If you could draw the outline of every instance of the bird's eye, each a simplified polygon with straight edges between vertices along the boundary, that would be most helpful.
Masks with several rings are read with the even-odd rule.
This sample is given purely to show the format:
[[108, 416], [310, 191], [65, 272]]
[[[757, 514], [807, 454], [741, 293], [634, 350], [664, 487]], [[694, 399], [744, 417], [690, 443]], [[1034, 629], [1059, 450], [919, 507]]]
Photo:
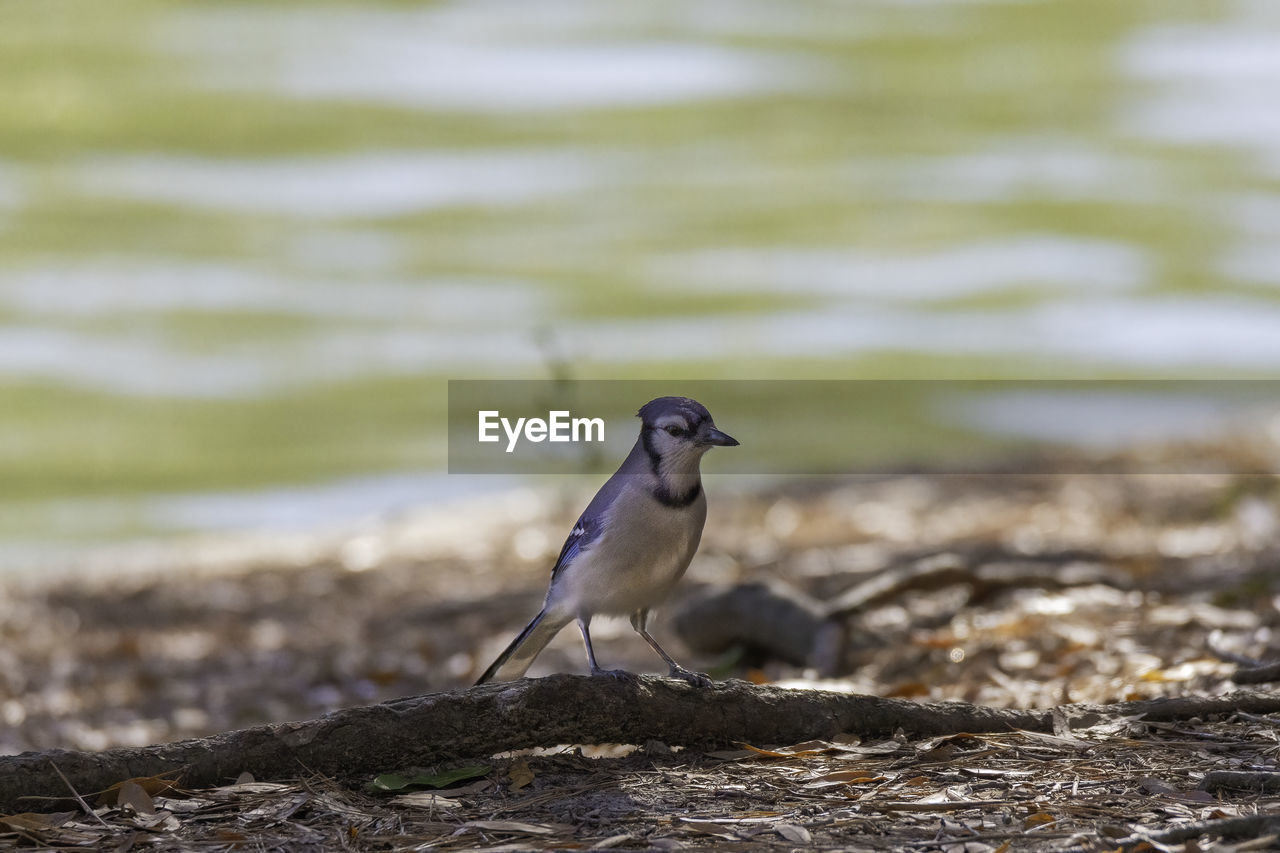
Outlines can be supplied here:
[[678, 436], [682, 434], [682, 430], [677, 426], [672, 425], [665, 427], [665, 431], [672, 436]]

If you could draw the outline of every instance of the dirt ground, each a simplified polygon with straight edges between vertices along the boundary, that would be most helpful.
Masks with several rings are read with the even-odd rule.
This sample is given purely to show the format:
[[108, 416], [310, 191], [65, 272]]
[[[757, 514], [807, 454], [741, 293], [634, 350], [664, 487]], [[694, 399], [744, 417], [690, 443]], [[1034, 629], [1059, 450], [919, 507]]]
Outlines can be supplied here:
[[[1229, 443], [1206, 449], [1227, 460], [1214, 476], [1084, 473], [1078, 459], [1058, 475], [928, 475], [823, 480], [761, 490], [734, 489], [733, 477], [709, 484], [711, 512], [702, 549], [675, 602], [653, 622], [656, 634], [684, 663], [716, 676], [909, 698], [1026, 707], [1230, 692], [1237, 668], [1280, 658], [1280, 490], [1274, 477], [1249, 474], [1258, 458]], [[151, 781], [86, 815], [75, 808], [48, 818], [7, 819], [0, 843], [154, 849], [697, 849], [1003, 850], [1280, 849], [1280, 793], [1268, 787], [1280, 750], [1280, 717], [1238, 714], [1171, 724], [1135, 721], [1065, 736], [1020, 733], [864, 743], [730, 745], [711, 755], [656, 743], [620, 747], [585, 745], [453, 762], [478, 768], [470, 779], [439, 790], [369, 793], [361, 780], [256, 781], [177, 796]], [[243, 549], [226, 559], [176, 549], [149, 570], [77, 578], [9, 581], [0, 601], [0, 752], [145, 744], [321, 714], [336, 708], [466, 685], [537, 609], [549, 566], [583, 496], [528, 496], [485, 519], [483, 535], [426, 536], [421, 516], [389, 520], [289, 552]], [[840, 627], [838, 655], [818, 647], [803, 661], [773, 649], [752, 618], [712, 649], [704, 637], [676, 631], [681, 611], [715, 591], [758, 580], [794, 593]], [[593, 629], [602, 664], [656, 672], [658, 661], [624, 622]], [[947, 561], [960, 575], [933, 585], [908, 572], [890, 594], [832, 613], [829, 606], [873, 578]], [[580, 643], [566, 630], [530, 674], [586, 670]], [[1204, 775], [1215, 769], [1264, 774], [1223, 787]], [[1217, 822], [1193, 840], [1155, 835], [1202, 821]], [[1123, 458], [1089, 461], [1098, 472], [1123, 468]]]

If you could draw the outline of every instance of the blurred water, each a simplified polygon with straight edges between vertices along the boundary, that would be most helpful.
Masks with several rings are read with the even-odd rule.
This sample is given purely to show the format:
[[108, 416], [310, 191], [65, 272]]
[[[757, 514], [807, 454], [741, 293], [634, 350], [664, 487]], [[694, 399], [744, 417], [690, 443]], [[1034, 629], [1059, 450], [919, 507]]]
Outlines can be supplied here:
[[858, 249], [750, 248], [703, 250], [659, 259], [653, 272], [656, 281], [683, 279], [717, 291], [749, 290], [802, 292], [885, 301], [939, 300], [1000, 291], [1034, 281], [1048, 290], [1055, 286], [1106, 291], [1134, 289], [1149, 278], [1144, 257], [1137, 251], [1121, 245], [1030, 234], [1017, 239], [986, 243], [976, 242], [935, 251], [895, 256]]
[[1121, 66], [1127, 75], [1156, 84], [1155, 93], [1136, 101], [1121, 119], [1122, 127], [1156, 141], [1190, 144], [1215, 143], [1231, 146], [1253, 153], [1272, 175], [1280, 168], [1280, 112], [1266, 108], [1280, 82], [1280, 18], [1274, 5], [1256, 1], [1234, 4], [1232, 17], [1216, 22], [1154, 24], [1135, 33], [1122, 47]]
[[[0, 536], [41, 530], [37, 504], [274, 487], [440, 469], [442, 380], [471, 375], [825, 376], [1034, 375], [1274, 375], [1280, 366], [1280, 118], [1280, 8], [1267, 0], [1218, 0], [1185, 8], [1157, 2], [932, 0], [595, 3], [579, 0], [389, 3], [125, 4], [106, 15], [55, 1], [7, 6], [0, 55], [7, 82], [0, 109], [0, 504], [25, 508], [0, 519]], [[192, 522], [145, 512], [144, 530]], [[49, 535], [75, 534], [62, 512]]]
[[344, 99], [387, 103], [428, 109], [507, 113], [646, 105], [778, 91], [804, 91], [821, 83], [816, 61], [804, 56], [733, 48], [704, 41], [664, 40], [636, 36], [635, 29], [654, 19], [652, 9], [636, 20], [634, 12], [601, 8], [582, 1], [527, 4], [506, 2], [448, 3], [421, 9], [352, 8], [291, 10], [205, 9], [177, 16], [164, 34], [165, 45], [185, 56], [199, 54], [201, 79], [211, 86], [253, 90], [264, 87], [298, 98]]
[[600, 154], [566, 151], [451, 152], [405, 153], [388, 151], [329, 158], [281, 158], [249, 161], [217, 160], [157, 156], [94, 159], [82, 166], [78, 178], [85, 194], [214, 209], [243, 214], [264, 213], [303, 218], [342, 219], [403, 215], [436, 208], [521, 205], [548, 196], [564, 195], [600, 187], [622, 164]]

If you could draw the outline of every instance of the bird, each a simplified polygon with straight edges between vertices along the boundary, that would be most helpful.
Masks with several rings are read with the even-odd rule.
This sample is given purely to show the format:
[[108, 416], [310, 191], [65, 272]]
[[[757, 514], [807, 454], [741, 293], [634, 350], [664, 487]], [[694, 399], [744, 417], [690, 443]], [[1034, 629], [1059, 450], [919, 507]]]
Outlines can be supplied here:
[[669, 666], [669, 675], [703, 687], [712, 684], [708, 676], [685, 669], [663, 650], [646, 628], [650, 610], [666, 598], [688, 568], [700, 540], [706, 516], [706, 501], [700, 474], [701, 457], [713, 447], [737, 446], [741, 443], [717, 428], [707, 408], [691, 398], [670, 396], [653, 399], [639, 409], [640, 433], [628, 456], [595, 495], [572, 528], [555, 563], [542, 608], [479, 678], [476, 684], [522, 678], [539, 653], [572, 620], [578, 623], [592, 676], [632, 677], [624, 670], [604, 670], [598, 665], [588, 629], [594, 615], [629, 615], [632, 627]]

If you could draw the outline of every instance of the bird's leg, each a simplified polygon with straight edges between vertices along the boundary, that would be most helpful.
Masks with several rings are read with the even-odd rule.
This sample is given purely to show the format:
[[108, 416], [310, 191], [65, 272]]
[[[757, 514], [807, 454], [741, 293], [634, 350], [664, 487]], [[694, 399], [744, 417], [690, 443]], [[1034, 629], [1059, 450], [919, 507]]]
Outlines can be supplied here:
[[682, 679], [695, 686], [702, 687], [711, 687], [712, 679], [705, 674], [691, 671], [684, 668], [665, 652], [657, 642], [646, 630], [648, 610], [642, 609], [632, 614], [631, 623], [634, 629], [662, 658], [669, 665], [669, 676]]
[[577, 621], [584, 643], [592, 676], [608, 676], [620, 680], [634, 677], [632, 673], [621, 670], [604, 670], [598, 666], [594, 653], [589, 633], [589, 627], [590, 617], [579, 617]]

